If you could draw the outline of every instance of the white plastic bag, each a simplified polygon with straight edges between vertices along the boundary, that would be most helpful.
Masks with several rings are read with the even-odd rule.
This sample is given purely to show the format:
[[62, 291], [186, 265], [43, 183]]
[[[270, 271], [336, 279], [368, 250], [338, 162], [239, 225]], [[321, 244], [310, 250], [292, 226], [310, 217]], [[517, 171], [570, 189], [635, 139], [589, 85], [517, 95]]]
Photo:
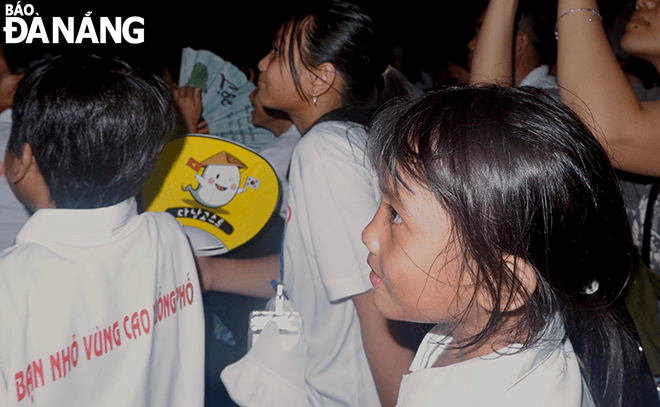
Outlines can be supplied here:
[[[238, 361], [226, 367], [221, 373], [221, 378], [231, 398], [242, 407], [300, 407], [309, 406], [306, 390], [305, 371], [306, 344], [303, 338], [300, 313], [283, 310], [283, 299], [280, 285], [275, 303], [275, 311], [262, 311], [253, 313], [251, 323], [252, 345], [245, 356]], [[259, 329], [255, 330], [255, 324]]]

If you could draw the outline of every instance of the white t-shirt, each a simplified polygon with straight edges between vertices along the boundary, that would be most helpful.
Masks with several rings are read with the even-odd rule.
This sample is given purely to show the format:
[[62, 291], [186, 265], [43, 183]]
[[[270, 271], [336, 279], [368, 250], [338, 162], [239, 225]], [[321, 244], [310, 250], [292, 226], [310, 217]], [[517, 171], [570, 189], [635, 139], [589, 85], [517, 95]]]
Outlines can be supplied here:
[[4, 251], [0, 259], [0, 406], [202, 406], [204, 395], [204, 322], [201, 292], [192, 253], [182, 228], [174, 218], [164, 213], [137, 214], [135, 198], [110, 207], [90, 210], [44, 209], [36, 211], [19, 233], [16, 246]]
[[21, 228], [29, 218], [29, 211], [18, 200], [14, 195], [9, 186], [5, 175], [4, 168], [5, 150], [9, 139], [12, 122], [11, 119], [12, 110], [8, 109], [0, 113], [0, 252], [14, 244], [15, 238]]
[[284, 289], [290, 299], [293, 309], [302, 313], [304, 334], [308, 345], [306, 364], [306, 378], [312, 390], [309, 399], [312, 406], [381, 406], [365, 353], [357, 313], [350, 297], [370, 290], [369, 268], [366, 262], [368, 251], [361, 239], [361, 233], [376, 212], [380, 196], [376, 176], [368, 169], [364, 153], [366, 133], [363, 127], [353, 123], [325, 122], [315, 126], [298, 142], [292, 158], [289, 180], [289, 205], [291, 213], [285, 232], [284, 249]]
[[292, 125], [289, 129], [276, 138], [276, 140], [261, 150], [260, 155], [268, 161], [275, 171], [280, 182], [281, 190], [281, 201], [279, 214], [286, 221], [288, 214], [288, 181], [287, 177], [294, 149], [296, 145], [301, 138], [301, 135], [296, 126]]
[[548, 91], [558, 92], [559, 87], [557, 77], [550, 74], [550, 67], [547, 65], [540, 65], [534, 69], [527, 75], [522, 80], [519, 84], [519, 86], [529, 86], [541, 89]]
[[515, 344], [484, 357], [472, 359], [443, 367], [432, 367], [448, 344], [447, 337], [439, 333], [440, 329], [436, 327], [426, 335], [410, 367], [411, 374], [404, 375], [400, 388], [397, 406], [402, 407], [470, 406], [489, 407], [593, 407], [594, 403], [582, 375], [570, 341], [564, 338], [564, 328], [558, 317], [543, 338], [535, 347], [514, 354], [522, 345]]

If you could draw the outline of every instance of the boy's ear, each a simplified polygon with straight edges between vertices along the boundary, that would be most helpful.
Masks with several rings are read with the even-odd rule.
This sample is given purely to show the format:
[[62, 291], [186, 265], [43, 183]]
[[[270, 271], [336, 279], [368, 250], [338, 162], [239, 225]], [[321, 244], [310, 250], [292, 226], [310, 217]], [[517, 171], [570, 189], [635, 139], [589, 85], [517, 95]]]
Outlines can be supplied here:
[[312, 95], [317, 97], [322, 95], [332, 89], [338, 79], [338, 74], [336, 69], [332, 63], [325, 62], [315, 68], [312, 73], [314, 76], [312, 80]]
[[21, 152], [19, 156], [15, 156], [10, 153], [7, 154], [7, 158], [5, 161], [5, 174], [9, 182], [16, 184], [22, 181], [30, 171], [34, 170], [36, 163], [31, 147], [29, 143], [23, 143]]
[[55, 204], [51, 199], [49, 189], [40, 170], [30, 144], [24, 142], [22, 150], [19, 155], [6, 154], [5, 167], [5, 174], [10, 187], [20, 202], [21, 202], [34, 212], [39, 209], [46, 208], [56, 208]]

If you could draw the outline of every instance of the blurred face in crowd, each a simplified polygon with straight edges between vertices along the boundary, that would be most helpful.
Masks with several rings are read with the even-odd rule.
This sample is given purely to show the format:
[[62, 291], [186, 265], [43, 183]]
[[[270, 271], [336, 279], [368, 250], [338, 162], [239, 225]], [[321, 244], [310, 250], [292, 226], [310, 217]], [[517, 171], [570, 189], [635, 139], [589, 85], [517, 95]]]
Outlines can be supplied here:
[[626, 26], [626, 30], [621, 41], [621, 46], [624, 51], [634, 56], [650, 62], [658, 66], [657, 62], [660, 60], [660, 9], [658, 0], [637, 0], [635, 10]]

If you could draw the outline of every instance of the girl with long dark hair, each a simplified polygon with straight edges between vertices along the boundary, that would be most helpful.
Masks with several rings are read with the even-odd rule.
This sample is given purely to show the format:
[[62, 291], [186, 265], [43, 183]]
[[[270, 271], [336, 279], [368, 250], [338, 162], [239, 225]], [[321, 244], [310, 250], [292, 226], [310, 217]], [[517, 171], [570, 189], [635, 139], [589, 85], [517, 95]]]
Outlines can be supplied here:
[[635, 388], [640, 353], [622, 300], [632, 275], [634, 248], [616, 176], [602, 147], [572, 111], [540, 90], [493, 87], [451, 88], [396, 102], [377, 115], [371, 133], [369, 156], [379, 176], [383, 197], [377, 213], [362, 235], [368, 250], [376, 306], [387, 318], [437, 324], [424, 340], [399, 391], [399, 406], [465, 405], [548, 406], [617, 406], [640, 405], [624, 398], [624, 387]]

